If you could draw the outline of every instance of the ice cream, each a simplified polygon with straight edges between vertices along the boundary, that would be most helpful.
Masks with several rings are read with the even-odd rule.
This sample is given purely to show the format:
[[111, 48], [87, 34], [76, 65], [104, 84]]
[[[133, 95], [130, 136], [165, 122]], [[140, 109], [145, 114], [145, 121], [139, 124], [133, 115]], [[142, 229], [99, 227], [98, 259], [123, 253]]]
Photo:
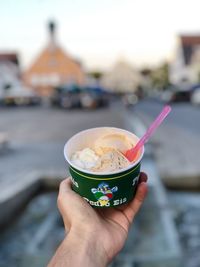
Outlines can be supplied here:
[[84, 148], [83, 150], [79, 151], [76, 152], [72, 155], [71, 160], [73, 164], [84, 169], [88, 169], [88, 170], [98, 166], [100, 163], [100, 158], [92, 149], [88, 148]]
[[101, 155], [108, 151], [112, 149], [116, 150], [122, 153], [123, 153], [132, 147], [133, 147], [133, 143], [132, 142], [127, 136], [120, 134], [114, 133], [116, 134], [108, 134], [101, 137], [97, 139], [94, 145], [94, 150], [95, 148], [96, 153]]
[[84, 148], [83, 150], [77, 151], [73, 154], [71, 158], [71, 162], [78, 167], [89, 170], [97, 172], [111, 172], [119, 170], [127, 167], [131, 164], [123, 154], [126, 151], [131, 148], [133, 144], [125, 135], [119, 134], [107, 134], [96, 140], [94, 147], [90, 148]]
[[130, 202], [134, 197], [137, 191], [138, 184], [142, 159], [144, 151], [144, 147], [141, 148], [135, 158], [130, 163], [126, 157], [126, 151], [135, 146], [139, 139], [134, 133], [119, 128], [111, 127], [98, 127], [96, 128], [87, 129], [76, 134], [67, 141], [64, 147], [64, 156], [68, 163], [69, 171], [71, 178], [71, 185], [72, 189], [94, 208], [107, 208], [111, 207], [115, 208], [119, 206]]
[[122, 153], [117, 150], [113, 149], [110, 149], [100, 156], [100, 164], [99, 164], [91, 169], [94, 171], [99, 172], [110, 172], [119, 170], [125, 168], [130, 165], [130, 163]]

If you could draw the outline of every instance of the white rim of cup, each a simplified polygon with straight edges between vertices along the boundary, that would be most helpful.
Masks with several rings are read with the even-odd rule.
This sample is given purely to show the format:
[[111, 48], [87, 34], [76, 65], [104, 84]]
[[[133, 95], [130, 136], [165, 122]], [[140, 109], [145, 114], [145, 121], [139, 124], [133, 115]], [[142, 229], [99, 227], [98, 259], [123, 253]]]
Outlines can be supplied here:
[[133, 133], [124, 129], [119, 128], [115, 127], [108, 127], [104, 126], [106, 127], [100, 127], [90, 128], [77, 133], [77, 134], [74, 135], [65, 143], [64, 148], [64, 156], [66, 160], [69, 164], [70, 165], [74, 168], [78, 170], [87, 174], [96, 175], [107, 175], [118, 174], [127, 171], [138, 164], [142, 159], [144, 154], [144, 147], [143, 145], [141, 149], [141, 154], [137, 161], [136, 161], [132, 164], [131, 164], [127, 167], [117, 171], [111, 172], [96, 172], [90, 171], [86, 169], [81, 168], [78, 166], [73, 164], [66, 154], [66, 150], [69, 142], [74, 138], [75, 138], [79, 135], [84, 134], [82, 133], [87, 132], [91, 130], [107, 128], [112, 129], [119, 130], [125, 133], [127, 133], [133, 135], [137, 138], [139, 139], [140, 138]]

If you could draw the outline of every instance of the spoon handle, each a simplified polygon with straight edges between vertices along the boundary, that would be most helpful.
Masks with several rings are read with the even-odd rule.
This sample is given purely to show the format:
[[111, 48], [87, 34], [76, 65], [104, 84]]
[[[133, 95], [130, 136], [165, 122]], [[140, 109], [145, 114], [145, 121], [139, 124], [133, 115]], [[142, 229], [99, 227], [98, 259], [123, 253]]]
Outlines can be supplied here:
[[154, 132], [159, 126], [170, 112], [171, 111], [171, 107], [168, 105], [164, 107], [161, 112], [153, 122], [147, 130], [146, 132], [134, 147], [127, 151], [125, 155], [129, 161], [132, 161], [134, 158], [138, 150], [147, 142]]

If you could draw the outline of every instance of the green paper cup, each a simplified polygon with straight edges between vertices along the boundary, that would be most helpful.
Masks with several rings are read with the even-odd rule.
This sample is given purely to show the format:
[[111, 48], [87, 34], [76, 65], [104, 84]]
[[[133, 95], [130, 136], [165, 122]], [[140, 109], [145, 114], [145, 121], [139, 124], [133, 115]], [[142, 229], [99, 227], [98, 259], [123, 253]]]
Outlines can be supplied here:
[[81, 150], [87, 147], [93, 148], [95, 142], [98, 138], [107, 134], [124, 134], [134, 142], [132, 143], [136, 143], [139, 139], [136, 135], [132, 133], [122, 129], [110, 127], [100, 127], [98, 128], [92, 128], [78, 133], [68, 140], [64, 147], [64, 154], [65, 158], [69, 164], [69, 170], [71, 175], [72, 185], [72, 189], [77, 193], [83, 197], [91, 206], [96, 207], [115, 207], [127, 203], [133, 199], [135, 195], [138, 183], [139, 178], [141, 161], [144, 153], [144, 147], [140, 148], [138, 160], [126, 168], [113, 172], [107, 173], [101, 172], [95, 172], [86, 170], [74, 165], [71, 161], [71, 157], [74, 152]]

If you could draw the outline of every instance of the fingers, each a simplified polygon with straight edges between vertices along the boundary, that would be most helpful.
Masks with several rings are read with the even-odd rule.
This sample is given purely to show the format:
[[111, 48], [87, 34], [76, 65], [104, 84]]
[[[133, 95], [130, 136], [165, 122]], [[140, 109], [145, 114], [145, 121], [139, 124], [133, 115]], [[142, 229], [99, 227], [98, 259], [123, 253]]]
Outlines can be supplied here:
[[68, 177], [68, 178], [64, 180], [60, 183], [58, 199], [61, 199], [61, 202], [65, 202], [63, 203], [68, 204], [71, 202], [71, 204], [78, 203], [76, 202], [83, 201], [82, 197], [81, 197], [71, 189], [72, 183], [70, 177]]
[[74, 192], [71, 188], [71, 180], [72, 179], [68, 178], [61, 182], [57, 201], [59, 210], [62, 216], [65, 226], [65, 228], [69, 230], [72, 224], [74, 225], [76, 224], [80, 224], [87, 220], [87, 224], [89, 219], [89, 218], [93, 217], [94, 210], [93, 212], [93, 210], [90, 206], [81, 196]]
[[70, 177], [66, 178], [68, 179], [63, 180], [60, 184], [58, 198], [58, 203], [59, 209], [64, 206], [65, 210], [70, 209], [71, 209], [73, 205], [75, 205], [81, 201], [83, 201], [83, 199], [77, 194], [72, 190], [71, 185], [72, 185]]
[[72, 222], [80, 213], [83, 206], [87, 204], [83, 199], [82, 197], [81, 197], [73, 191], [71, 187], [72, 183], [70, 177], [67, 178], [60, 183], [59, 192], [57, 200], [57, 204], [60, 212], [62, 216], [64, 223], [66, 229], [69, 230], [72, 224]]
[[143, 172], [141, 172], [140, 175], [139, 179], [139, 183], [143, 182], [147, 182], [148, 178], [147, 174]]
[[146, 196], [147, 192], [147, 186], [146, 182], [141, 182], [143, 183], [140, 183], [137, 190], [136, 195], [132, 202], [130, 204], [130, 208], [131, 208], [133, 212], [133, 216], [137, 213], [141, 206]]
[[63, 180], [60, 184], [59, 190], [59, 194], [63, 195], [64, 194], [65, 194], [70, 191], [72, 190], [71, 187], [71, 180], [69, 176], [67, 179]]
[[71, 220], [69, 216], [69, 201], [71, 192], [69, 191], [72, 191], [71, 186], [71, 180], [68, 176], [68, 178], [64, 180], [60, 183], [59, 192], [58, 196], [57, 201], [58, 208], [62, 216], [66, 231], [67, 230], [69, 230], [71, 226]]
[[[66, 230], [70, 228], [73, 222], [77, 222], [81, 223], [86, 222], [88, 223], [95, 220], [94, 216], [97, 214], [94, 211], [86, 201], [80, 196], [74, 192], [71, 188], [72, 183], [70, 177], [61, 182], [59, 190], [58, 201], [58, 207], [63, 218]], [[139, 183], [138, 188], [136, 194], [134, 198], [130, 203], [123, 206], [119, 207], [119, 210], [123, 211], [130, 223], [131, 223], [134, 217], [140, 208], [144, 200], [147, 193], [147, 187], [146, 183], [147, 179], [147, 175], [145, 173], [141, 173], [139, 179]]]
[[125, 209], [123, 211], [126, 215], [130, 223], [132, 222], [135, 216], [139, 210], [146, 196], [147, 192], [147, 186], [146, 182], [147, 180], [147, 176], [145, 173], [141, 173], [140, 180], [135, 197], [134, 198], [130, 203], [126, 205]]

